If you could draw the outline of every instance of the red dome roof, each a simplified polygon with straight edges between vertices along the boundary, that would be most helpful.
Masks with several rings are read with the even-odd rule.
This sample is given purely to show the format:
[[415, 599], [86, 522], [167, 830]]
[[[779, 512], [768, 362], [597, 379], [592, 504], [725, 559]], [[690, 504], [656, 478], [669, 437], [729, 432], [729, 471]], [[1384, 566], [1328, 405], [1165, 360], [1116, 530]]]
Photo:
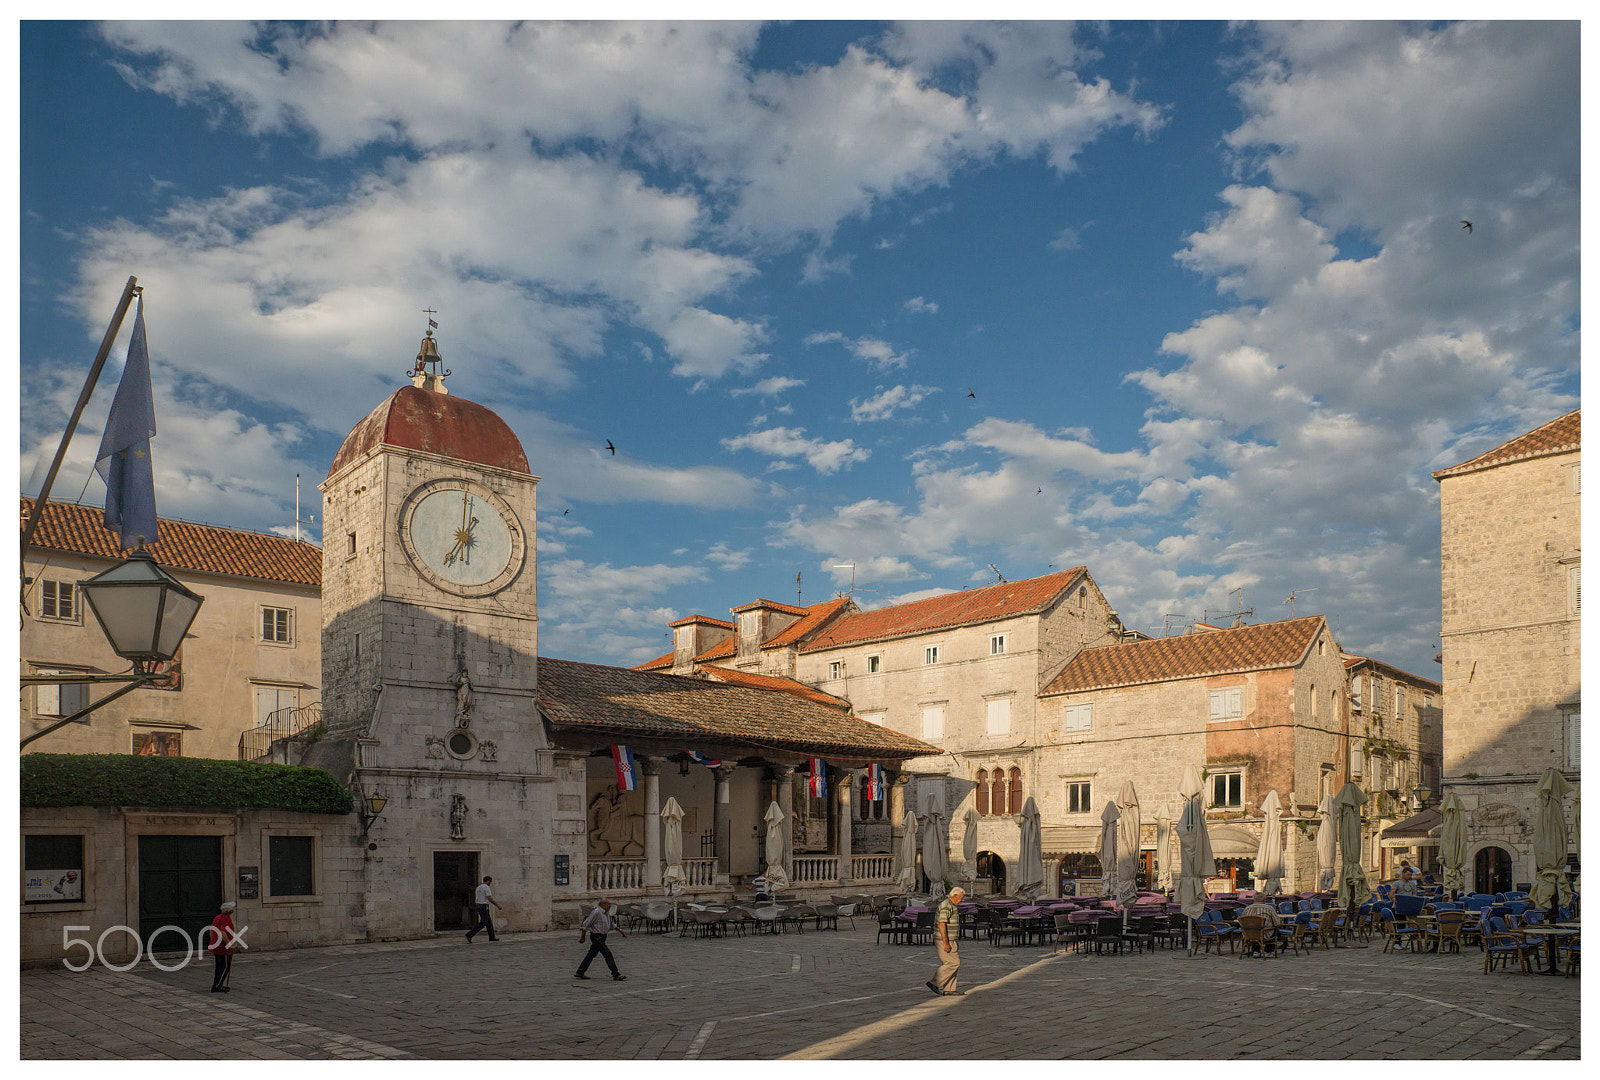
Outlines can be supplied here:
[[345, 439], [330, 466], [329, 477], [380, 445], [425, 451], [496, 468], [531, 474], [521, 443], [505, 422], [488, 408], [462, 398], [433, 392], [414, 386], [404, 386], [393, 393], [358, 424]]

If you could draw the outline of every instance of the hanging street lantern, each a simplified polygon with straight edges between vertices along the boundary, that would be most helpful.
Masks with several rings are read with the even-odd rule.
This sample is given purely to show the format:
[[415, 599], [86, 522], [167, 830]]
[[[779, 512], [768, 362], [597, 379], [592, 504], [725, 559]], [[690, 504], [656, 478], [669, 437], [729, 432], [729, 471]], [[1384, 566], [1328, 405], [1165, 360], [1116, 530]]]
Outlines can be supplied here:
[[175, 656], [204, 599], [178, 581], [141, 548], [113, 567], [79, 584], [83, 593], [117, 655], [132, 662], [136, 670], [146, 673]]

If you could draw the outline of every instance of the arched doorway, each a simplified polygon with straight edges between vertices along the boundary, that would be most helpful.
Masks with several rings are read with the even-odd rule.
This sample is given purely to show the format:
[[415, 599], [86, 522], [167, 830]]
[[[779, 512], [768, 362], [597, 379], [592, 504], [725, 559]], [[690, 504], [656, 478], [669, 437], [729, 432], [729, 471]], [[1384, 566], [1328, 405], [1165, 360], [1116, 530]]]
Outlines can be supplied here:
[[1512, 859], [1510, 853], [1503, 848], [1496, 846], [1489, 846], [1478, 850], [1475, 859], [1475, 874], [1474, 879], [1476, 891], [1482, 893], [1499, 893], [1512, 889]]
[[979, 851], [977, 858], [976, 877], [981, 881], [986, 878], [989, 882], [988, 892], [1004, 894], [1006, 882], [1006, 867], [1003, 859], [992, 851]]

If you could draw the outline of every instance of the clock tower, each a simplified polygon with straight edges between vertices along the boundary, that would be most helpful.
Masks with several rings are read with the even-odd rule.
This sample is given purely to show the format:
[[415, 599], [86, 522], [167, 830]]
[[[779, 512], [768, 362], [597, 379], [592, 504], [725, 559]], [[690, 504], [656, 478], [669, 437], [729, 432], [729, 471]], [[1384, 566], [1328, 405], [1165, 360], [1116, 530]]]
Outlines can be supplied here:
[[[549, 923], [548, 891], [517, 886], [549, 861], [548, 823], [553, 807], [554, 761], [536, 708], [537, 620], [534, 477], [518, 438], [492, 410], [447, 392], [431, 325], [407, 385], [392, 393], [349, 432], [323, 483], [323, 704], [327, 739], [346, 747], [347, 779], [363, 798], [378, 792], [385, 810], [368, 825], [369, 887], [366, 912], [369, 934], [406, 936], [458, 928], [472, 887], [486, 874], [496, 876], [513, 922], [524, 927]], [[315, 756], [327, 761], [336, 755], [332, 744]]]

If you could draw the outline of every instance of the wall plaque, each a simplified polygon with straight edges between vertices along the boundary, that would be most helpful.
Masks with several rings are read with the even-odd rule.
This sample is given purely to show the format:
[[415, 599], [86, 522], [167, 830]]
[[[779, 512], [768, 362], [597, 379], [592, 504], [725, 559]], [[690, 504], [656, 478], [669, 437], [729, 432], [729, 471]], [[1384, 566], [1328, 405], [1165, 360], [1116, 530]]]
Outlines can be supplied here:
[[257, 899], [259, 895], [259, 866], [240, 866], [238, 870], [238, 892], [237, 899]]

